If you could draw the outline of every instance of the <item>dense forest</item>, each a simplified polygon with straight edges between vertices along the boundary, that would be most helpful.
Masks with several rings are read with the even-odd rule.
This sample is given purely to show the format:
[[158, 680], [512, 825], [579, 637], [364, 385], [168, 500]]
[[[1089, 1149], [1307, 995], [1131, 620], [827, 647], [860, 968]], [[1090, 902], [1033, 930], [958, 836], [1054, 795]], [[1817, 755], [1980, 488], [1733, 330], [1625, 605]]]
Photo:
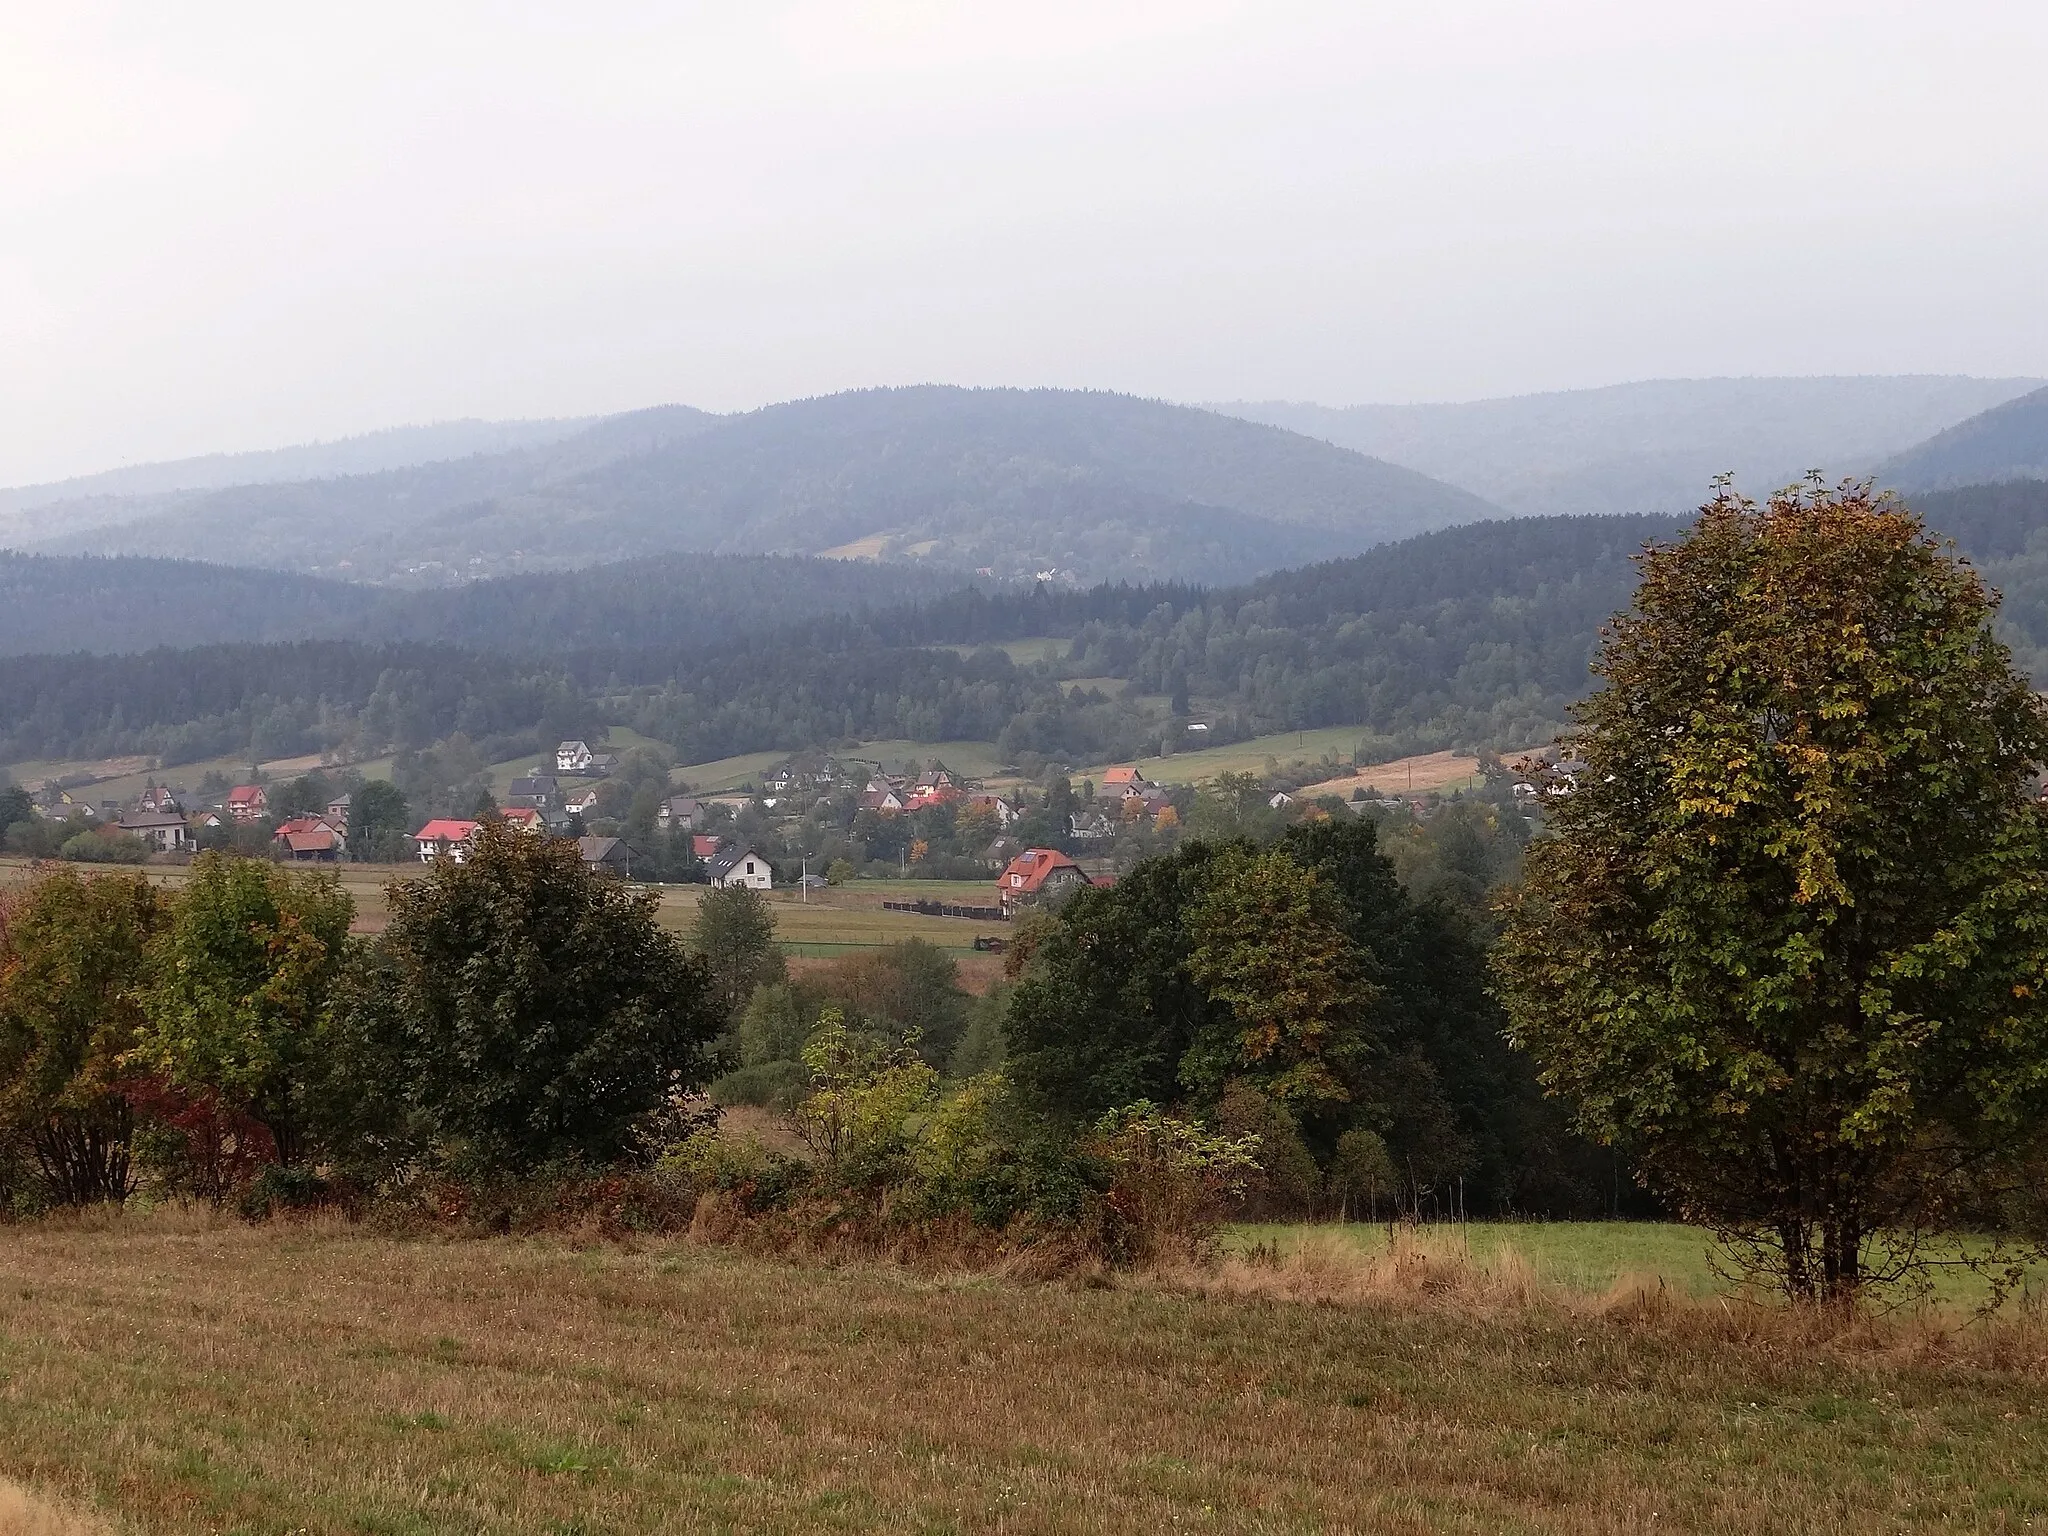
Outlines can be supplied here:
[[136, 556], [48, 556], [0, 552], [0, 655], [139, 652], [165, 647], [314, 639], [445, 642], [539, 656], [597, 647], [693, 647], [726, 642], [737, 632], [799, 623], [809, 618], [928, 600], [960, 591], [969, 574], [949, 568], [781, 556], [671, 556], [417, 590], [398, 590], [292, 573]]
[[[1176, 584], [964, 589], [882, 608], [859, 601], [886, 573], [832, 562], [643, 563], [475, 585], [417, 601], [440, 640], [209, 646], [124, 657], [44, 656], [0, 660], [0, 761], [148, 753], [172, 763], [231, 753], [278, 756], [317, 750], [352, 759], [462, 736], [494, 761], [615, 723], [671, 745], [682, 762], [867, 739], [990, 740], [1019, 764], [1078, 763], [1176, 750], [1197, 720], [1210, 744], [1276, 731], [1345, 724], [1385, 755], [1447, 747], [1511, 747], [1547, 738], [1590, 683], [1587, 665], [1603, 621], [1629, 601], [1636, 550], [1679, 529], [1675, 518], [1529, 519], [1466, 525], [1219, 591]], [[2025, 482], [1926, 495], [1920, 503], [2006, 593], [2005, 631], [2036, 676], [2048, 662], [2048, 483]], [[1040, 636], [1058, 641], [1041, 660], [1018, 661], [1001, 643]]]

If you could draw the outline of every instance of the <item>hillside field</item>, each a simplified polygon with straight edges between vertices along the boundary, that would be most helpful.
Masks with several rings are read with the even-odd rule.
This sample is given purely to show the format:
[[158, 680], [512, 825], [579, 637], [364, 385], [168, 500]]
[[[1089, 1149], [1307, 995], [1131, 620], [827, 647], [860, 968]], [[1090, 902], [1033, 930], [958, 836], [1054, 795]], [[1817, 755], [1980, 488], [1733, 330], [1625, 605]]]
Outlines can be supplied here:
[[2036, 1366], [1987, 1364], [1930, 1336], [1920, 1350], [1815, 1342], [1767, 1326], [1748, 1333], [1708, 1311], [1640, 1322], [1553, 1302], [1319, 1304], [1128, 1278], [1095, 1287], [752, 1259], [679, 1241], [391, 1240], [337, 1223], [263, 1226], [167, 1211], [94, 1222], [0, 1228], [0, 1474], [137, 1532], [1101, 1532], [1529, 1532], [2027, 1530], [2048, 1519], [2048, 1427]]

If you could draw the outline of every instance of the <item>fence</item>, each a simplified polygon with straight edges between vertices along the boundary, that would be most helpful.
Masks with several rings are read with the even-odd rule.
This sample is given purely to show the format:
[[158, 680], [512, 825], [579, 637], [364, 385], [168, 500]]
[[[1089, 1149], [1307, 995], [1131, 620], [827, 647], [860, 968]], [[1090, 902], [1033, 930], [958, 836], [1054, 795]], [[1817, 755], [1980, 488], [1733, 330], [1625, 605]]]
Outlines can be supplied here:
[[912, 913], [929, 916], [943, 916], [969, 919], [979, 921], [1007, 921], [1007, 915], [1000, 906], [971, 906], [920, 899], [909, 901], [885, 901], [881, 904], [885, 910]]

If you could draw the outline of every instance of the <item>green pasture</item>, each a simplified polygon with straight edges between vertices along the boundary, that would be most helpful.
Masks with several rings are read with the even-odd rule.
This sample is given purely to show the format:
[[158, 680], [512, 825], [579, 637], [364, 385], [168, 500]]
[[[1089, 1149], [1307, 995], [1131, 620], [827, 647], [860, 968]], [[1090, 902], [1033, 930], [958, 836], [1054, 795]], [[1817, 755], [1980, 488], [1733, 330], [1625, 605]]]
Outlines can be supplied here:
[[[1142, 758], [1134, 764], [1147, 778], [1165, 782], [1195, 783], [1227, 773], [1263, 773], [1270, 759], [1283, 767], [1321, 762], [1328, 754], [1347, 764], [1365, 734], [1364, 727], [1347, 726], [1261, 736], [1228, 745], [1179, 752], [1171, 756]], [[1075, 771], [1074, 779], [1093, 778], [1099, 783], [1104, 770], [1117, 764], [1103, 763]]]
[[[1392, 1235], [1404, 1230], [1430, 1252], [1462, 1253], [1483, 1267], [1511, 1249], [1529, 1263], [1541, 1280], [1562, 1289], [1591, 1294], [1604, 1294], [1624, 1277], [1657, 1277], [1673, 1290], [1698, 1298], [1737, 1294], [1739, 1286], [1714, 1269], [1715, 1243], [1705, 1230], [1676, 1223], [1616, 1221], [1479, 1221], [1431, 1224], [1407, 1230], [1368, 1222], [1267, 1224], [1245, 1223], [1227, 1229], [1226, 1250], [1244, 1254], [1257, 1246], [1284, 1255], [1311, 1241], [1336, 1241], [1369, 1255], [1384, 1253]], [[1960, 1267], [1938, 1267], [1931, 1275], [1934, 1300], [1947, 1307], [1974, 1310], [1990, 1298], [1990, 1279]], [[2048, 1287], [2048, 1266], [2034, 1265], [2027, 1276], [2029, 1294], [2037, 1296]], [[1970, 1241], [1967, 1250], [1980, 1257], [1990, 1253], [1989, 1243]], [[1910, 1301], [1903, 1293], [1890, 1299]]]

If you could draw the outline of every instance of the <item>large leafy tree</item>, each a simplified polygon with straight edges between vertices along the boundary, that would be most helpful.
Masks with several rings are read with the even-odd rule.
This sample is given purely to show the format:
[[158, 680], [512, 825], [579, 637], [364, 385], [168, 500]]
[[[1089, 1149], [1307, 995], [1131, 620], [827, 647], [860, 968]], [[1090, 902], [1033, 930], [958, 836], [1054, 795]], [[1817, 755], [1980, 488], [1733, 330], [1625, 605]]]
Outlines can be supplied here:
[[487, 822], [467, 863], [440, 862], [423, 878], [389, 886], [390, 922], [378, 945], [385, 983], [370, 990], [378, 1027], [403, 1075], [403, 1089], [438, 1129], [447, 1150], [485, 1169], [525, 1170], [552, 1161], [608, 1162], [624, 1151], [635, 1119], [705, 1078], [711, 1042], [727, 1022], [706, 967], [656, 922], [659, 895], [634, 891], [585, 867], [573, 840], [527, 836]]
[[1186, 916], [1192, 945], [1187, 971], [1223, 1015], [1198, 1034], [1181, 1060], [1180, 1079], [1201, 1098], [1214, 1103], [1232, 1078], [1247, 1081], [1293, 1112], [1311, 1112], [1353, 1100], [1370, 1040], [1369, 1014], [1379, 995], [1363, 975], [1364, 958], [1347, 931], [1345, 908], [1334, 887], [1278, 849], [1256, 853], [1234, 848], [1225, 852], [1207, 889]]
[[1846, 1300], [1900, 1251], [1888, 1238], [1942, 1222], [1948, 1201], [1986, 1171], [2038, 1115], [2048, 1071], [2048, 849], [2032, 776], [2048, 753], [2048, 716], [1993, 634], [1994, 599], [1975, 574], [1901, 508], [1854, 485], [1831, 491], [1814, 484], [1758, 507], [1723, 490], [1679, 543], [1645, 553], [1635, 608], [1612, 625], [1596, 666], [1608, 685], [1579, 708], [1577, 791], [1554, 800], [1554, 836], [1535, 845], [1497, 957], [1515, 1039], [1536, 1053], [1547, 1084], [1576, 1102], [1585, 1129], [1631, 1148], [1651, 1183], [1801, 1295]]
[[162, 921], [162, 905], [154, 888], [140, 875], [83, 879], [70, 870], [40, 873], [25, 889], [0, 899], [0, 1131], [28, 1148], [52, 1200], [73, 1205], [123, 1200], [131, 1189], [129, 1148], [134, 1122], [123, 1063], [142, 1018], [137, 996], [145, 978], [146, 946]]
[[297, 1163], [309, 1150], [304, 1133], [311, 1095], [321, 1081], [332, 991], [345, 962], [354, 902], [331, 877], [214, 853], [195, 861], [185, 888], [172, 902], [169, 922], [152, 946], [151, 980], [132, 1058], [184, 1093], [211, 1098], [224, 1109], [251, 1117], [270, 1133], [280, 1162]]

